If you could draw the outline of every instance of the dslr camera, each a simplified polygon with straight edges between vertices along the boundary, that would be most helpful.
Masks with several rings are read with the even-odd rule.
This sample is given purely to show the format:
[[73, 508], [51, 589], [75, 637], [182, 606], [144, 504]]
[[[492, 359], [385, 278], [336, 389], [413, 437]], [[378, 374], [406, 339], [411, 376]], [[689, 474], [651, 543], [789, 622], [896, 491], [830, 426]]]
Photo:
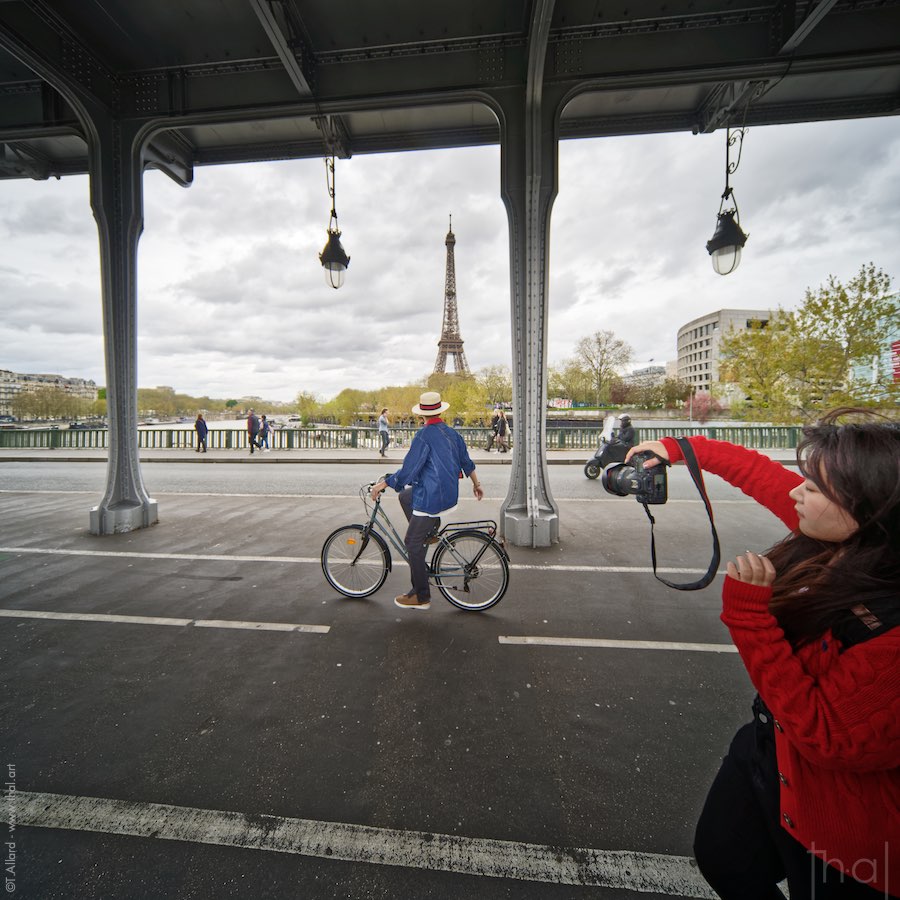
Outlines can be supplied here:
[[617, 496], [634, 495], [638, 502], [649, 505], [667, 503], [667, 477], [666, 468], [668, 464], [664, 459], [657, 465], [648, 469], [643, 468], [643, 461], [655, 458], [661, 459], [651, 451], [642, 451], [634, 454], [628, 462], [608, 466], [602, 473], [601, 482], [606, 491]]

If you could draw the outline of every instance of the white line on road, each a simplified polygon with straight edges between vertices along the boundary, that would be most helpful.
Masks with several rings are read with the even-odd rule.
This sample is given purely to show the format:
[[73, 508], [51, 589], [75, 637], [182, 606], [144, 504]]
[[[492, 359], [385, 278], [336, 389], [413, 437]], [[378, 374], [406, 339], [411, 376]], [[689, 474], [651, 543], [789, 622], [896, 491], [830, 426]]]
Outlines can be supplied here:
[[[283, 563], [320, 565], [320, 557], [197, 554], [86, 550], [54, 548], [14, 547], [0, 547], [0, 553], [98, 557], [130, 559], [160, 559], [198, 561]], [[620, 573], [643, 574], [652, 573], [652, 568], [644, 566], [606, 566], [543, 564], [544, 565], [511, 563], [510, 570], [540, 570], [562, 572]], [[657, 572], [663, 574], [703, 574], [706, 570], [701, 569], [670, 567], [658, 567]]]
[[247, 621], [134, 616], [92, 613], [86, 614], [17, 609], [0, 609], [0, 617], [13, 618], [26, 618], [48, 620], [73, 621], [147, 625], [234, 629], [264, 631], [318, 633], [328, 633], [331, 626]]
[[[535, 570], [577, 572], [629, 573], [636, 574], [653, 574], [653, 568], [646, 566], [619, 566], [609, 565], [605, 566], [583, 565], [539, 564], [514, 564], [510, 563], [510, 570]], [[671, 567], [657, 567], [657, 573], [676, 574], [703, 574], [707, 571], [703, 569]]]
[[4, 796], [2, 805], [7, 822], [15, 819], [16, 825], [96, 832], [280, 852], [343, 861], [452, 872], [461, 874], [571, 885], [593, 885], [669, 896], [708, 899], [715, 898], [688, 857], [635, 852], [572, 848], [301, 819], [47, 793], [16, 791], [13, 798]]
[[[356, 500], [356, 494], [332, 494], [256, 493], [164, 491], [153, 492], [154, 498], [168, 497], [243, 498], [287, 499], [294, 500]], [[53, 490], [20, 488], [22, 489], [0, 489], [0, 494], [77, 495], [97, 495], [99, 490]], [[621, 503], [621, 498], [612, 496], [600, 496], [596, 497], [554, 497], [559, 502], [566, 503], [617, 504]], [[749, 499], [717, 499], [714, 505], [755, 505], [755, 501]], [[694, 505], [703, 503], [701, 499], [682, 499], [670, 498], [667, 505], [685, 504]], [[485, 500], [501, 501], [502, 496], [494, 497], [485, 496]]]
[[737, 653], [737, 648], [731, 644], [723, 644], [653, 641], [577, 638], [530, 636], [508, 636], [502, 635], [498, 637], [499, 644], [516, 645], [553, 646], [649, 650], [667, 650], [724, 653]]
[[[356, 494], [304, 494], [282, 493], [273, 494], [259, 493], [240, 493], [172, 491], [174, 492], [152, 492], [154, 497], [191, 497], [254, 498], [267, 498], [276, 499], [281, 498], [294, 500], [299, 499], [346, 499], [355, 498]], [[94, 490], [56, 490], [26, 489], [0, 489], [0, 494], [82, 495], [87, 494], [97, 495], [100, 491]]]
[[0, 553], [9, 553], [120, 558], [139, 559], [164, 559], [198, 561], [255, 562], [317, 563], [321, 563], [319, 557], [304, 557], [245, 555], [230, 555], [140, 552], [84, 550], [55, 548], [7, 547], [0, 547]]

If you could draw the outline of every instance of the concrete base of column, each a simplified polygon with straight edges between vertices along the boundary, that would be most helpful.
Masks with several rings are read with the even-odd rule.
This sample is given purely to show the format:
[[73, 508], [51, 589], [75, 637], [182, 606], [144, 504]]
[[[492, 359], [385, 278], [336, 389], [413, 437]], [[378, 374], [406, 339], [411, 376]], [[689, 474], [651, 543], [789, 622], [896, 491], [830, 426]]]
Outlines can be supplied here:
[[130, 532], [158, 523], [158, 504], [156, 500], [150, 499], [146, 503], [134, 502], [122, 502], [105, 507], [101, 506], [93, 507], [90, 511], [90, 533], [96, 535], [104, 535]]
[[508, 542], [516, 546], [529, 547], [548, 547], [559, 541], [559, 516], [551, 510], [541, 510], [536, 517], [530, 517], [525, 510], [511, 510], [502, 512], [502, 531], [505, 538]]

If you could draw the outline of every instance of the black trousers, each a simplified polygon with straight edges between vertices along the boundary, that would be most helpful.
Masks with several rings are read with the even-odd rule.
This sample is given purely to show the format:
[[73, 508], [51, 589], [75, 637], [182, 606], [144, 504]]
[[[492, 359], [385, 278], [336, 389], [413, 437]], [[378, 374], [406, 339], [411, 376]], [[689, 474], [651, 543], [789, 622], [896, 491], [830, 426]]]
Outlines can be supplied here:
[[399, 501], [409, 523], [404, 542], [408, 553], [411, 578], [411, 592], [416, 594], [420, 601], [430, 600], [430, 588], [426, 560], [426, 540], [439, 529], [441, 519], [437, 517], [413, 515], [412, 488], [408, 487], [399, 493]]
[[710, 885], [723, 900], [784, 900], [784, 895], [776, 885], [786, 878], [792, 900], [885, 900], [885, 894], [855, 880], [811, 854], [781, 826], [776, 761], [770, 721], [765, 725], [756, 719], [737, 732], [710, 789], [696, 829], [694, 851], [699, 868]]

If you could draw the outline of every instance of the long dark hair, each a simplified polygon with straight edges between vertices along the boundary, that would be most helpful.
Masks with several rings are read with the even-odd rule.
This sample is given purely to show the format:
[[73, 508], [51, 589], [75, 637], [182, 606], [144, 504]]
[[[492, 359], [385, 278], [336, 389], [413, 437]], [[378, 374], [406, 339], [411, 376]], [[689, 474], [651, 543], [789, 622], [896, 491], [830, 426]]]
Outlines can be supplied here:
[[[805, 428], [797, 450], [797, 461], [802, 473], [815, 483], [825, 496], [846, 510], [860, 526], [852, 535], [838, 543], [825, 542], [794, 532], [767, 553], [777, 572], [769, 608], [794, 646], [814, 640], [850, 617], [849, 607], [875, 599], [900, 605], [900, 423], [865, 410], [844, 408], [832, 411], [815, 424]], [[850, 415], [856, 421], [838, 424]]]

